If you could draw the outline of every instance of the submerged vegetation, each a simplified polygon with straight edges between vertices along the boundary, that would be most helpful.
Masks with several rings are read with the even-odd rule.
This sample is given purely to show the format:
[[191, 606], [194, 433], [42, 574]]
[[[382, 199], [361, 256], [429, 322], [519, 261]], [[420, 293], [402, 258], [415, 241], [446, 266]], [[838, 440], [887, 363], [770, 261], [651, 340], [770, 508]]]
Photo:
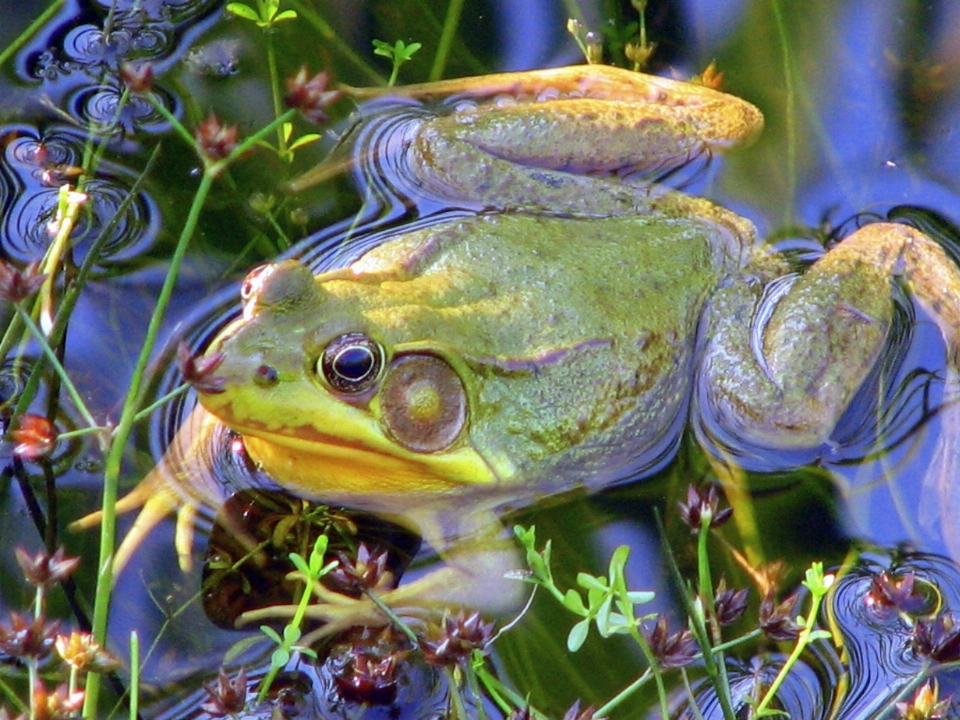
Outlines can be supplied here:
[[[164, 78], [180, 46], [150, 58], [145, 39], [124, 25], [152, 12], [137, 5], [99, 5], [85, 81], [108, 95], [95, 103], [76, 93], [62, 103], [79, 112], [46, 136], [3, 104], [5, 163], [23, 168], [46, 205], [28, 232], [42, 238], [43, 250], [1, 247], [0, 290], [4, 312], [2, 409], [5, 489], [23, 494], [33, 530], [30, 540], [3, 533], [5, 559], [15, 546], [20, 579], [4, 573], [5, 586], [33, 588], [20, 607], [5, 588], [0, 626], [0, 718], [141, 717], [141, 666], [163, 655], [159, 637], [142, 654], [137, 628], [122, 639], [108, 631], [116, 621], [119, 586], [112, 563], [117, 542], [117, 502], [124, 481], [135, 475], [132, 452], [139, 427], [196, 390], [217, 391], [216, 362], [195, 357], [180, 343], [177, 382], [155, 381], [152, 366], [164, 342], [173, 348], [168, 324], [185, 276], [200, 272], [190, 244], [211, 250], [217, 278], [271, 258], [325, 224], [345, 219], [348, 238], [368, 209], [327, 190], [302, 204], [239, 169], [260, 162], [289, 183], [322, 153], [336, 159], [353, 110], [330, 68], [317, 72], [300, 63], [287, 74], [288, 55], [280, 52], [282, 28], [323, 40], [323, 51], [308, 64], [335, 56], [341, 72], [368, 84], [431, 79], [485, 65], [456, 39], [466, 34], [463, 3], [451, 2], [442, 18], [429, 18], [440, 39], [429, 44], [425, 35], [377, 40], [359, 53], [340, 39], [322, 13], [306, 2], [259, 1], [226, 5], [237, 34], [262, 44], [269, 109], [233, 119], [207, 108], [215, 99], [191, 100], [190, 75]], [[322, 644], [308, 604], [333, 592], [372, 597], [395, 583], [418, 546], [410, 539], [368, 539], [369, 528], [351, 513], [286, 497], [239, 503], [256, 543], [207, 551], [202, 585], [185, 591], [191, 603], [217, 607], [223, 628], [243, 620], [260, 631], [246, 634], [185, 682], [189, 711], [168, 701], [163, 711], [191, 717], [293, 717], [318, 710], [317, 690], [298, 672], [308, 666], [328, 679], [339, 707], [379, 708], [423, 691], [437, 714], [453, 717], [563, 718], [569, 720], [631, 717], [651, 706], [664, 717], [831, 717], [844, 715], [843, 683], [865, 691], [848, 702], [869, 717], [939, 718], [951, 716], [955, 680], [949, 673], [960, 659], [960, 610], [951, 567], [909, 550], [845, 542], [818, 557], [818, 548], [777, 563], [777, 542], [739, 474], [733, 477], [696, 459], [667, 473], [647, 498], [663, 507], [656, 523], [667, 554], [675, 605], [671, 610], [662, 587], [632, 586], [629, 545], [617, 546], [599, 575], [581, 567], [579, 557], [553, 551], [569, 528], [536, 521], [543, 544], [524, 516], [515, 530], [530, 570], [516, 579], [537, 588], [532, 615], [555, 603], [566, 644], [557, 651], [582, 682], [548, 690], [549, 678], [526, 685], [502, 669], [520, 627], [496, 627], [476, 612], [451, 612], [423, 628], [409, 628], [398, 617], [382, 629], [358, 629]], [[163, 259], [166, 275], [150, 288], [150, 319], [123, 352], [131, 356], [124, 369], [71, 367], [67, 343], [79, 306], [125, 273], [141, 270], [148, 255]], [[581, 18], [569, 26], [585, 56], [640, 69], [666, 44], [651, 42], [646, 3], [633, 2], [636, 12], [589, 34]], [[98, 549], [61, 528], [79, 517], [76, 489], [57, 479], [80, 466], [102, 492]], [[191, 182], [174, 194], [185, 209], [161, 234], [144, 217], [152, 184]], [[55, 41], [47, 26], [69, 3], [57, 0], [0, 52], [0, 67], [11, 63], [40, 36]], [[797, 192], [800, 139], [793, 109], [772, 130], [788, 140], [786, 184], [778, 200], [787, 207]], [[217, 8], [203, 3], [149, 21], [173, 35], [213, 24]], [[599, 653], [625, 656], [634, 674], [614, 693], [589, 679]], [[778, 91], [797, 101], [788, 18], [772, 14], [788, 73]], [[166, 589], [149, 598], [163, 613], [160, 636], [190, 609]], [[79, 72], [74, 64], [32, 49], [36, 79]], [[831, 512], [833, 500], [814, 470], [808, 479], [805, 512]], [[875, 648], [895, 644], [897, 660], [870, 658], [869, 674], [852, 664], [849, 646]], [[230, 72], [230, 44], [220, 41], [228, 59], [188, 56], [201, 73]], [[89, 374], [106, 375], [121, 404], [94, 395]], [[122, 233], [153, 237], [131, 250], [113, 247]], [[222, 224], [239, 237], [220, 248], [210, 240]], [[931, 80], [918, 58], [904, 58], [913, 73]], [[819, 711], [806, 716], [810, 695], [826, 696]], [[120, 327], [101, 342], [125, 339], [129, 328]], [[715, 85], [721, 78], [709, 69], [698, 80]], [[234, 98], [223, 107], [232, 116], [243, 103]], [[373, 62], [378, 55], [392, 64], [384, 74]], [[120, 169], [125, 152], [138, 171]], [[935, 224], [939, 214], [919, 212], [919, 217]]]

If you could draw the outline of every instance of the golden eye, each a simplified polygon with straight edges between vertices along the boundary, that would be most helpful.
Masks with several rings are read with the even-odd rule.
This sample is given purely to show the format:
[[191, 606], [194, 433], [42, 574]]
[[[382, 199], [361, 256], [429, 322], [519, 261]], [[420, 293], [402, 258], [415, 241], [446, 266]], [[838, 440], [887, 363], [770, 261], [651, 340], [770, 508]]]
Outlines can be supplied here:
[[384, 354], [382, 346], [361, 333], [348, 333], [337, 338], [327, 345], [319, 361], [317, 370], [330, 387], [338, 392], [354, 394], [370, 388], [378, 379], [383, 366]]

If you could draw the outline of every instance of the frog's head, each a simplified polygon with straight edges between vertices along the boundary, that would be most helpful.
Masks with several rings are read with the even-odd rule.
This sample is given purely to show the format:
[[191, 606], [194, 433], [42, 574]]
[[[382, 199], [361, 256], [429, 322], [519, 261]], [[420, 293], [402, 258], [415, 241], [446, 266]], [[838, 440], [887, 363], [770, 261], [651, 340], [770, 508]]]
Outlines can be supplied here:
[[469, 441], [470, 383], [458, 361], [421, 342], [404, 343], [385, 337], [364, 318], [353, 303], [329, 293], [302, 263], [288, 261], [259, 268], [248, 275], [243, 287], [244, 315], [224, 330], [209, 351], [224, 353], [217, 375], [223, 378], [223, 392], [201, 394], [200, 401], [207, 409], [243, 435], [249, 455], [290, 490], [336, 502], [357, 502], [372, 496], [441, 496], [461, 486], [491, 483], [497, 476]]

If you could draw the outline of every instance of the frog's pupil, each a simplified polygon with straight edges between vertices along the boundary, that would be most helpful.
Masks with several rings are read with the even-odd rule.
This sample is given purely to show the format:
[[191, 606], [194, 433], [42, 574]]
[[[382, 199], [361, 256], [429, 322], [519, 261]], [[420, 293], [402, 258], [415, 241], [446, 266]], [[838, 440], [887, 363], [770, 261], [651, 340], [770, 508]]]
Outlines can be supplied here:
[[375, 360], [369, 348], [361, 346], [351, 346], [340, 351], [333, 360], [333, 368], [337, 375], [346, 380], [357, 382], [362, 380], [370, 374], [375, 364]]
[[317, 364], [317, 370], [334, 390], [345, 393], [356, 394], [368, 389], [378, 380], [384, 357], [381, 346], [362, 333], [351, 333], [339, 336], [329, 344]]

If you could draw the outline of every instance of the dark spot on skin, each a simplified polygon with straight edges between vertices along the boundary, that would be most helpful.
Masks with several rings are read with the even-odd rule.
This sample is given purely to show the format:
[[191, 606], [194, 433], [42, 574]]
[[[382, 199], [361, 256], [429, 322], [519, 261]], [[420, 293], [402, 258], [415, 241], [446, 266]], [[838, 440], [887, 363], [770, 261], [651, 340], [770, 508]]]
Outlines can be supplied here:
[[554, 176], [538, 173], [532, 173], [531, 178], [539, 183], [555, 189], [561, 188], [566, 184], [564, 179]]

